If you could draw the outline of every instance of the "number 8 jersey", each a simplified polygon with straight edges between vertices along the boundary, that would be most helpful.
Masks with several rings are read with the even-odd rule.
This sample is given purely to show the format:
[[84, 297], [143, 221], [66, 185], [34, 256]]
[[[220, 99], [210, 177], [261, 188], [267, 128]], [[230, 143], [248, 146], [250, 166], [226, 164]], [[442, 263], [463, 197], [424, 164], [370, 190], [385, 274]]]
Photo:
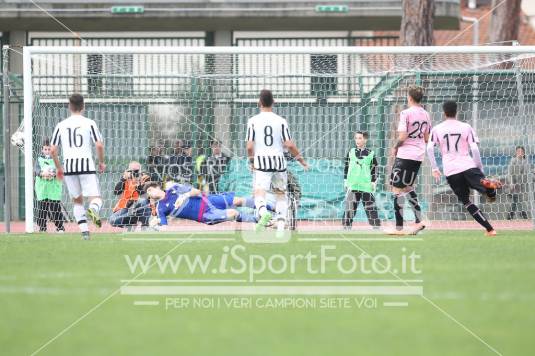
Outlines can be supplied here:
[[249, 119], [247, 126], [247, 141], [254, 141], [254, 169], [267, 172], [282, 172], [287, 170], [287, 163], [284, 154], [284, 142], [291, 139], [287, 121], [281, 117], [272, 112], [261, 112], [261, 113]]
[[400, 112], [400, 118], [397, 132], [407, 132], [408, 137], [398, 149], [397, 154], [397, 158], [406, 159], [423, 162], [426, 148], [425, 135], [429, 135], [431, 128], [431, 121], [428, 112], [420, 106], [413, 106]]
[[92, 155], [92, 144], [98, 141], [102, 141], [102, 137], [96, 123], [92, 120], [80, 115], [73, 115], [57, 124], [53, 132], [51, 145], [56, 146], [61, 145], [63, 156], [63, 169], [65, 175], [72, 175], [96, 173], [95, 164]]

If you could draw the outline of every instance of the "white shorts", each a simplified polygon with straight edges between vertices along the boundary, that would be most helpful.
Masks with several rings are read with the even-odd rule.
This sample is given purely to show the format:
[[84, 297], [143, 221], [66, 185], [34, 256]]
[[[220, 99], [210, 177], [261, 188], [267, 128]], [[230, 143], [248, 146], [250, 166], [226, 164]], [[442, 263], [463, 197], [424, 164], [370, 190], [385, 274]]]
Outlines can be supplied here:
[[87, 197], [91, 197], [95, 196], [100, 197], [100, 191], [98, 179], [96, 174], [82, 174], [78, 175], [64, 175], [64, 181], [70, 196], [73, 198], [76, 198], [82, 196]]
[[253, 189], [262, 189], [266, 191], [275, 191], [275, 190], [283, 192], [287, 191], [287, 171], [281, 172], [267, 172], [263, 171], [255, 170], [253, 176]]

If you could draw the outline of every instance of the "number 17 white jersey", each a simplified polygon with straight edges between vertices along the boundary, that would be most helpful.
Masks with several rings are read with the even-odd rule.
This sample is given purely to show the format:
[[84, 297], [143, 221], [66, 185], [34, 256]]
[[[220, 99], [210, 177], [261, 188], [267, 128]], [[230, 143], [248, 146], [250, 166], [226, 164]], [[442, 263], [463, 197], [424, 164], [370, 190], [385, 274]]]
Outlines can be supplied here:
[[249, 119], [247, 126], [247, 141], [254, 141], [254, 169], [269, 172], [282, 172], [287, 170], [287, 163], [284, 154], [284, 142], [291, 139], [290, 133], [288, 127], [287, 121], [281, 117], [272, 112], [261, 112], [261, 113]]
[[80, 115], [73, 115], [68, 118], [58, 123], [53, 132], [51, 145], [57, 146], [61, 145], [63, 156], [63, 167], [65, 175], [72, 175], [96, 173], [95, 165], [92, 154], [92, 144], [98, 141], [102, 141], [102, 137], [96, 123], [92, 120]]

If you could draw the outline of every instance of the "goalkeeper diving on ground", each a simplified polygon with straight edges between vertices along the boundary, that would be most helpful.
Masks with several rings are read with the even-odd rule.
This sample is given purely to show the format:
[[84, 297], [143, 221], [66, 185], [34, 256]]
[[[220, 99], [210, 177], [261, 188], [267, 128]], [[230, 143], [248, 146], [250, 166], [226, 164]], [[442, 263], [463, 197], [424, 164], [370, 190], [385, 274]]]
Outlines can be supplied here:
[[[149, 198], [156, 203], [157, 222], [164, 230], [168, 223], [168, 218], [171, 217], [195, 221], [210, 225], [221, 223], [227, 221], [250, 222], [256, 223], [257, 220], [254, 215], [235, 209], [238, 207], [248, 207], [254, 210], [254, 200], [251, 198], [237, 197], [234, 192], [224, 192], [216, 194], [207, 194], [186, 184], [174, 184], [169, 189], [163, 190], [159, 183], [152, 182], [145, 185], [145, 189]], [[268, 209], [274, 211], [273, 207], [268, 203]]]

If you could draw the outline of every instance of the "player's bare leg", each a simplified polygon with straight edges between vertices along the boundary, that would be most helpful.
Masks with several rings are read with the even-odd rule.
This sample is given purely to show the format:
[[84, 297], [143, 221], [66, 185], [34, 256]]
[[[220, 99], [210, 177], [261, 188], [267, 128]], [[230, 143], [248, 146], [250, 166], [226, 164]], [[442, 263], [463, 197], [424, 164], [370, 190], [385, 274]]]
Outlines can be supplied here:
[[226, 209], [226, 213], [228, 221], [229, 220], [235, 220], [239, 217], [240, 213], [238, 210], [234, 209]]
[[[246, 207], [250, 208], [255, 209], [255, 201], [253, 197], [234, 197], [233, 200], [233, 206], [238, 207]], [[266, 208], [267, 206], [269, 211], [269, 204], [266, 204]]]
[[[255, 201], [253, 197], [234, 197], [233, 202], [233, 206], [236, 207], [245, 207], [253, 209], [255, 209]], [[270, 212], [274, 212], [275, 208], [272, 203], [269, 202], [269, 199], [266, 199], [266, 207]]]
[[239, 197], [234, 197], [233, 200], [233, 206], [241, 207], [243, 206], [247, 206], [247, 198]]
[[[241, 212], [233, 208], [225, 209], [228, 220], [234, 220], [238, 222], [255, 222], [257, 221], [255, 216], [251, 214], [245, 212]], [[247, 205], [246, 204], [246, 200], [251, 198], [234, 197], [233, 202], [233, 206], [237, 207], [240, 206], [245, 206], [252, 207]]]
[[86, 212], [83, 205], [83, 196], [78, 196], [80, 197], [73, 198], [73, 214], [75, 219], [78, 224], [82, 235], [82, 239], [89, 240], [90, 236], [87, 221]]
[[98, 197], [89, 197], [89, 199], [90, 203], [86, 213], [87, 215], [99, 229], [102, 225], [101, 219], [99, 214], [103, 203], [101, 198], [97, 196]]

